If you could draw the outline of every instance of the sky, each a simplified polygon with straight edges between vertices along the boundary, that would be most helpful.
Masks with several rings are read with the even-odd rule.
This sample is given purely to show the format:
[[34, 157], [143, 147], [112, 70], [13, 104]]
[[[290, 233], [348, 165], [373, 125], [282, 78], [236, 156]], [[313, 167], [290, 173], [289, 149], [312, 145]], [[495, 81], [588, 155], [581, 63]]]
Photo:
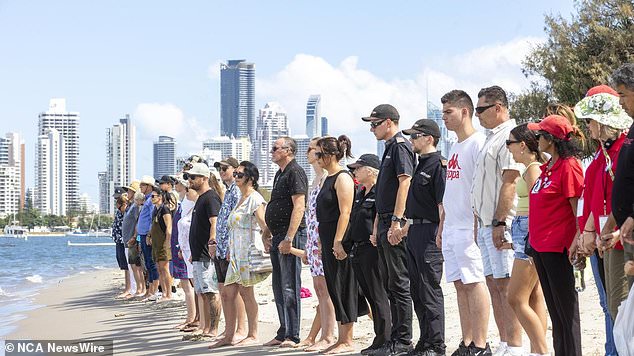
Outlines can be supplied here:
[[34, 186], [35, 146], [38, 114], [47, 110], [50, 98], [66, 98], [68, 111], [80, 112], [80, 191], [90, 195], [95, 204], [98, 200], [97, 172], [106, 168], [105, 130], [129, 113], [137, 126], [137, 175], [152, 174], [152, 143], [160, 135], [174, 136], [177, 141], [177, 156], [200, 151], [203, 139], [218, 136], [220, 127], [219, 64], [229, 59], [245, 59], [256, 64], [256, 111], [272, 100], [278, 102], [287, 110], [292, 134], [305, 134], [305, 107], [309, 94], [322, 94], [322, 116], [328, 117], [331, 135], [347, 134], [352, 140], [352, 152], [356, 155], [376, 151], [376, 143], [367, 123], [360, 121], [378, 104], [391, 103], [400, 111], [402, 127], [409, 127], [416, 120], [425, 116], [427, 99], [440, 107], [440, 96], [451, 89], [464, 89], [475, 99], [479, 88], [496, 84], [512, 92], [520, 92], [530, 84], [521, 71], [521, 63], [532, 47], [545, 40], [544, 14], [559, 14], [568, 18], [574, 10], [573, 1], [553, 0], [514, 1], [318, 1], [193, 1], [183, 2], [153, 1], [0, 1], [0, 132], [20, 132], [26, 143], [27, 186]]

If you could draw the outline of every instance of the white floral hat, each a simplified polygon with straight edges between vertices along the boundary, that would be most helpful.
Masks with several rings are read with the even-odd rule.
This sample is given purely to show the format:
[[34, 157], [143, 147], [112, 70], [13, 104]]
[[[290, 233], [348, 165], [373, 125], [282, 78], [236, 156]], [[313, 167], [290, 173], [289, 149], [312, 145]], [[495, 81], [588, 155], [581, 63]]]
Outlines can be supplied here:
[[603, 125], [622, 130], [631, 127], [633, 120], [627, 114], [619, 103], [619, 97], [605, 93], [598, 93], [593, 95], [585, 97], [575, 105], [574, 110], [575, 115], [579, 118], [592, 119]]

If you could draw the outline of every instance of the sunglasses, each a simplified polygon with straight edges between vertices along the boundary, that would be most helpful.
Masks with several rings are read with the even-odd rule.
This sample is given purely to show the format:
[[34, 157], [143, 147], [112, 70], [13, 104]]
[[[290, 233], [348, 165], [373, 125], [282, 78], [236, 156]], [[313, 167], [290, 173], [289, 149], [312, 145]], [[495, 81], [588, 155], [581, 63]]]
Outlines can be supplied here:
[[319, 159], [323, 159], [323, 158], [328, 155], [327, 154], [323, 152], [315, 152], [315, 156]]
[[521, 143], [521, 141], [515, 140], [508, 140], [508, 138], [505, 142], [506, 146], [510, 146], [512, 144], [517, 143]]
[[497, 103], [494, 104], [483, 106], [476, 107], [475, 110], [478, 114], [480, 114], [489, 109], [497, 105]]
[[245, 177], [245, 173], [243, 172], [238, 172], [234, 171], [233, 173], [233, 177], [236, 178], [241, 179]]
[[161, 195], [156, 194], [152, 194], [151, 198], [152, 196], [152, 199], [157, 198]]
[[220, 166], [220, 170], [224, 172], [228, 170], [229, 168], [229, 166]]
[[376, 128], [382, 124], [382, 123], [386, 121], [387, 120], [376, 120], [378, 121], [374, 121], [370, 122], [371, 129], [372, 128]]
[[542, 135], [546, 140], [548, 137], [549, 133], [542, 131], [538, 131], [539, 132], [535, 133], [535, 136], [538, 141]]
[[281, 147], [275, 146], [273, 148], [272, 146], [271, 153], [273, 153], [281, 149], [285, 149], [289, 147], [283, 146], [279, 146]]
[[185, 173], [184, 172], [183, 177], [186, 180], [194, 180], [198, 177], [202, 177], [204, 176], [191, 174]]
[[421, 137], [431, 136], [431, 135], [423, 133], [414, 133], [410, 135], [412, 139], [417, 139]]

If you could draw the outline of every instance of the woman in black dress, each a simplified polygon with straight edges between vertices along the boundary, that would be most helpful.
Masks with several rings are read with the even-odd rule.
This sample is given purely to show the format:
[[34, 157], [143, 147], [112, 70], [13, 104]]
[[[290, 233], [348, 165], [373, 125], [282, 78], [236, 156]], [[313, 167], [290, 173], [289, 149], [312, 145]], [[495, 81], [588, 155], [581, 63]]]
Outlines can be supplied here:
[[350, 150], [351, 144], [349, 138], [343, 135], [338, 138], [326, 137], [319, 140], [315, 152], [319, 165], [325, 169], [328, 175], [324, 181], [317, 199], [316, 213], [319, 224], [319, 234], [321, 246], [321, 252], [325, 277], [328, 290], [335, 309], [335, 315], [338, 322], [338, 338], [337, 343], [321, 352], [325, 354], [334, 354], [354, 351], [354, 347], [352, 342], [353, 330], [353, 324], [358, 316], [368, 314], [366, 301], [359, 302], [359, 290], [350, 261], [347, 257], [350, 248], [343, 248], [347, 245], [344, 239], [347, 231], [354, 198], [354, 182], [350, 174], [339, 165], [339, 161], [345, 156], [351, 157]]

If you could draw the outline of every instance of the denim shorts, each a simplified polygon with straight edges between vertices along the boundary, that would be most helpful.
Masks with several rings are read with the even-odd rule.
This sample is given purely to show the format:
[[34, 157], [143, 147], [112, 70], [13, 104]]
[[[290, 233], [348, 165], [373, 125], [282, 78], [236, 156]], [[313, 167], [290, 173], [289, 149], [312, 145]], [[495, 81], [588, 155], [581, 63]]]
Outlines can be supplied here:
[[[498, 249], [494, 246], [492, 236], [493, 228], [490, 226], [479, 227], [478, 234], [478, 245], [481, 251], [483, 264], [484, 276], [492, 276], [496, 279], [507, 278], [511, 276], [514, 255], [514, 251], [510, 249]], [[511, 239], [511, 234], [505, 227], [504, 237], [507, 241]]]
[[527, 239], [528, 231], [528, 216], [516, 216], [513, 220], [511, 228], [512, 240], [513, 248], [515, 252], [515, 259], [525, 260], [529, 260], [529, 256], [525, 252], [525, 247]]

